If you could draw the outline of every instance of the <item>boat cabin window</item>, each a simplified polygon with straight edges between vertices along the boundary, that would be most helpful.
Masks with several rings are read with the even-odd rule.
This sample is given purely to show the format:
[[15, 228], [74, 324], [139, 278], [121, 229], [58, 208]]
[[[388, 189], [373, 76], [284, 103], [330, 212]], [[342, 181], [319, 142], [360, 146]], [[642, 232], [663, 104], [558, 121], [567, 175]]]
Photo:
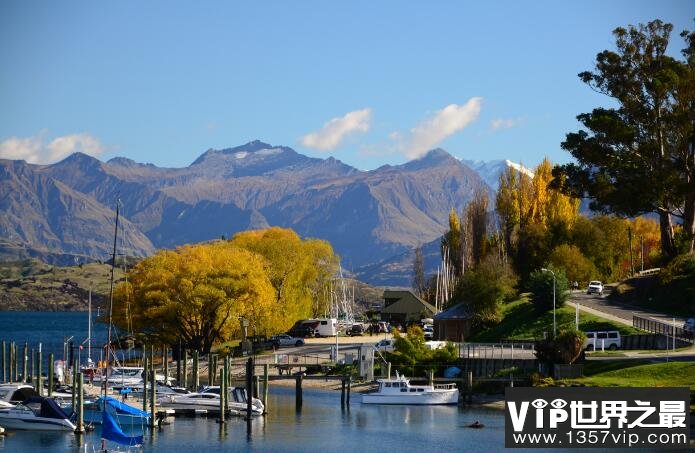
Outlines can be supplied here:
[[406, 392], [408, 391], [407, 388], [402, 388], [401, 387], [400, 392]]
[[385, 383], [386, 388], [387, 387], [391, 387], [391, 383]]
[[417, 390], [418, 392], [422, 392], [425, 390], [422, 388], [418, 388]]
[[412, 388], [411, 387], [410, 392], [415, 392], [418, 390], [414, 388]]

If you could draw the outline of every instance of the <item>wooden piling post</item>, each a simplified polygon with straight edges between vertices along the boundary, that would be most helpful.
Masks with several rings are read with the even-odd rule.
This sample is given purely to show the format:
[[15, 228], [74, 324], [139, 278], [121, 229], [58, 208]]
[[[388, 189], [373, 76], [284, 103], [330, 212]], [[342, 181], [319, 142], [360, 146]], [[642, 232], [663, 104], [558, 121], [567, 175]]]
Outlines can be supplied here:
[[433, 385], [434, 373], [434, 371], [432, 370], [428, 370], [428, 383], [429, 385]]
[[225, 423], [225, 405], [226, 393], [224, 387], [224, 382], [225, 378], [223, 369], [220, 369], [220, 405], [219, 410], [220, 412], [218, 421], [221, 425]]
[[79, 433], [84, 433], [84, 392], [83, 388], [84, 382], [84, 377], [82, 372], [79, 372], [77, 382], [77, 409], [78, 407], [77, 414], [78, 414], [76, 432]]
[[218, 364], [218, 358], [217, 354], [211, 354], [211, 361], [212, 371], [210, 385], [212, 386], [216, 385], [217, 376]]
[[266, 364], [264, 364], [264, 381], [263, 398], [264, 414], [267, 413], [267, 406], [269, 387], [269, 366], [266, 362]]
[[227, 395], [228, 397], [229, 377], [229, 357], [225, 355], [223, 363], [223, 368], [222, 372], [223, 374], [223, 379], [221, 385], [221, 393], [224, 393], [225, 398], [224, 399], [224, 411], [228, 411], [229, 408]]
[[40, 348], [38, 352], [37, 350], [37, 391], [41, 397], [42, 396], [43, 396], [42, 373], [42, 353]]
[[259, 376], [258, 376], [254, 374], [253, 377], [253, 397], [258, 398], [260, 397], [260, 381]]
[[7, 361], [6, 346], [6, 342], [4, 339], [2, 342], [2, 381], [3, 383], [7, 382]]
[[73, 413], [77, 413], [78, 409], [77, 402], [77, 391], [78, 391], [76, 383], [77, 382], [76, 373], [77, 365], [76, 367], [77, 361], [73, 362], [71, 380], [72, 381], [71, 386], [71, 394], [72, 409]]
[[296, 410], [300, 412], [302, 407], [303, 401], [302, 388], [303, 374], [301, 373], [297, 375], [296, 380]]
[[347, 379], [343, 378], [341, 380], [341, 408], [344, 408], [346, 399], [345, 400], [346, 394], [346, 380]]
[[187, 369], [188, 351], [184, 348], [183, 355], [183, 387], [187, 389], [188, 389], [188, 376]]
[[349, 410], [350, 403], [351, 383], [351, 376], [348, 376], [347, 383], [347, 389], [346, 402], [346, 406]]
[[468, 402], [472, 402], [473, 386], [473, 375], [472, 371], [469, 371], [467, 375], [467, 388]]
[[11, 341], [10, 346], [10, 354], [9, 352], [10, 358], [10, 382], [15, 382], [15, 343]]
[[165, 386], [168, 382], [169, 374], [168, 349], [168, 348], [165, 344], [162, 349], [163, 373], [165, 377]]
[[254, 388], [253, 390], [254, 380], [254, 362], [252, 357], [249, 357], [247, 361], [246, 372], [246, 382], [247, 404], [247, 417], [250, 419], [252, 415], [252, 402], [254, 394]]
[[53, 353], [49, 353], [48, 364], [48, 397], [52, 397], [53, 392], [54, 380], [54, 365], [53, 367], [54, 359], [54, 355]]
[[156, 374], [154, 364], [154, 356], [155, 346], [152, 344], [150, 352], [150, 359], [152, 363], [152, 367], [150, 379], [150, 408], [151, 418], [150, 416], [151, 424], [151, 428], [156, 428]]
[[199, 354], [198, 350], [194, 350], [193, 353], [193, 370], [192, 381], [193, 387], [194, 385], [193, 392], [198, 391], [199, 387]]
[[35, 350], [32, 348], [30, 352], [31, 362], [30, 377], [31, 383], [35, 383], [36, 376], [35, 365], [35, 356], [36, 358]]
[[182, 386], [181, 374], [182, 368], [181, 370], [182, 352], [180, 345], [179, 343], [178, 355], [178, 358], [176, 368], [176, 381], [178, 386]]
[[390, 379], [391, 377], [391, 362], [387, 362], [387, 378]]
[[148, 407], [147, 406], [147, 401], [148, 397], [147, 392], [147, 384], [149, 381], [149, 376], [150, 368], [145, 346], [143, 346], [143, 364], [144, 368], [143, 377], [142, 402], [143, 411], [147, 412]]
[[30, 382], [28, 372], [28, 363], [29, 359], [28, 352], [29, 354], [28, 342], [25, 342], [24, 346], [23, 355], [23, 367], [22, 380], [25, 384], [26, 383]]
[[18, 345], [16, 342], [14, 345], [14, 351], [13, 355], [14, 359], [14, 377], [13, 382], [19, 382], [19, 362], [18, 349]]

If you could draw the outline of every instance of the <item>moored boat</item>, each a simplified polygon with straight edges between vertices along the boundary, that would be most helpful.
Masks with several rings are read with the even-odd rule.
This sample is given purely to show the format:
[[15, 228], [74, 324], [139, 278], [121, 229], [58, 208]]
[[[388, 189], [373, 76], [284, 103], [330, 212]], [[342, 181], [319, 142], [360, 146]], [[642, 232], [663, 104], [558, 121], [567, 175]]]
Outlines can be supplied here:
[[75, 425], [70, 421], [68, 416], [57, 404], [53, 399], [37, 396], [20, 403], [13, 407], [0, 410], [0, 425], [9, 430], [17, 429], [20, 430], [28, 430], [75, 431]]
[[[219, 387], [209, 387], [198, 393], [182, 394], [172, 394], [164, 395], [158, 399], [157, 403], [160, 407], [178, 410], [204, 410], [212, 412], [219, 411], [220, 405], [220, 398]], [[230, 388], [228, 399], [228, 407], [231, 413], [237, 415], [245, 415], [247, 410], [247, 402], [245, 389], [241, 388]], [[262, 415], [264, 412], [264, 407], [261, 401], [257, 398], [253, 398], [252, 403], [252, 415]]]
[[105, 397], [100, 397], [92, 401], [85, 401], [83, 408], [83, 419], [85, 423], [101, 424], [103, 419], [103, 411], [105, 410], [122, 426], [144, 426], [148, 424], [150, 419], [150, 413], [129, 405], [112, 397], [107, 396]]
[[22, 402], [32, 397], [39, 395], [31, 385], [18, 383], [8, 383], [4, 384], [0, 384], [0, 409], [5, 408], [13, 408], [17, 403]]
[[390, 404], [413, 405], [436, 405], [457, 404], [459, 396], [458, 390], [454, 384], [428, 385], [411, 385], [409, 379], [403, 376], [397, 374], [395, 378], [379, 379], [377, 391], [370, 393], [362, 394], [362, 403], [367, 404]]

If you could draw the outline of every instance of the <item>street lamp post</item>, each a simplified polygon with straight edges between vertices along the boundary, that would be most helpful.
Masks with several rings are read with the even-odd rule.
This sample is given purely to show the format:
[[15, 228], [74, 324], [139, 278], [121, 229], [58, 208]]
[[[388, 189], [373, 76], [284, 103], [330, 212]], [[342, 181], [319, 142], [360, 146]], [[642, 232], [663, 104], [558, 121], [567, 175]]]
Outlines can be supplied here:
[[545, 268], [540, 269], [544, 272], [549, 272], [552, 274], [553, 278], [553, 336], [555, 339], [556, 335], [556, 278], [555, 274], [552, 270]]

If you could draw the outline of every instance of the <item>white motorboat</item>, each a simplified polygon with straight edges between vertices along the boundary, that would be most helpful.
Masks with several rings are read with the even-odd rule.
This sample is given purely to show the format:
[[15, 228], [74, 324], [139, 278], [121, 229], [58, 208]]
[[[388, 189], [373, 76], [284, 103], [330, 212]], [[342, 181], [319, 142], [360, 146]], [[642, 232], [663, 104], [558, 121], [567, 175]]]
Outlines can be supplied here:
[[13, 407], [18, 403], [35, 396], [39, 396], [38, 394], [31, 385], [18, 383], [9, 383], [5, 384], [0, 384], [0, 409]]
[[[144, 373], [144, 367], [114, 366], [109, 366], [108, 383], [110, 387], [137, 387], [142, 388], [144, 381], [143, 377]], [[155, 374], [156, 381], [169, 384], [174, 380], [161, 374]], [[92, 378], [95, 385], [99, 385], [106, 381], [106, 377], [100, 375], [96, 375]]]
[[435, 405], [458, 404], [459, 392], [454, 384], [430, 385], [411, 385], [409, 379], [404, 376], [396, 374], [396, 378], [380, 379], [378, 381], [379, 386], [376, 392], [368, 393], [362, 395], [362, 403], [367, 404], [391, 404], [414, 405]]
[[60, 408], [53, 399], [36, 396], [19, 403], [12, 408], [0, 409], [0, 425], [9, 430], [31, 430], [74, 431], [76, 427], [69, 419], [68, 415]]
[[[220, 392], [219, 387], [206, 387], [202, 392], [185, 394], [170, 394], [164, 395], [158, 399], [158, 404], [163, 408], [167, 408], [183, 410], [198, 410], [219, 411], [220, 403]], [[239, 415], [245, 415], [247, 410], [246, 390], [242, 388], [230, 388], [228, 403], [229, 410], [234, 414]], [[261, 415], [265, 412], [263, 404], [258, 398], [253, 398], [252, 403], [252, 415]]]

